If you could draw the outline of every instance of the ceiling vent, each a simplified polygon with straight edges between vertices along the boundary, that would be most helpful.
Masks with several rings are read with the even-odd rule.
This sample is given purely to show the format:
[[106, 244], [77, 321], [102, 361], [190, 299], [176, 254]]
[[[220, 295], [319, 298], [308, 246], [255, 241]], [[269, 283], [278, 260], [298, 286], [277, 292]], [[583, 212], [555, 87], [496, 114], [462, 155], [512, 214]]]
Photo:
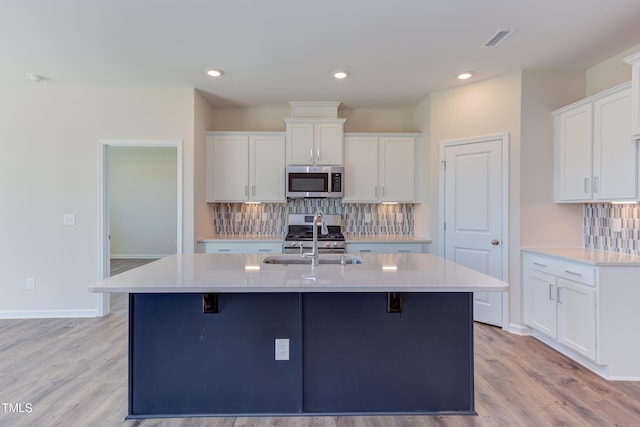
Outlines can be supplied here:
[[496, 47], [504, 41], [512, 32], [512, 30], [500, 30], [492, 36], [484, 45], [483, 43], [483, 47]]

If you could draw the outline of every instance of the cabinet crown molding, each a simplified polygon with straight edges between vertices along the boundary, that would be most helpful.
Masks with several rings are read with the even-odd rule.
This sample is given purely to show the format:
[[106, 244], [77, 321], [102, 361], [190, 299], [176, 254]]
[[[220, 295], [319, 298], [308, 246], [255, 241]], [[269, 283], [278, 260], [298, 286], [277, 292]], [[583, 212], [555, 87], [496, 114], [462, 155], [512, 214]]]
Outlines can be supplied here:
[[289, 103], [292, 109], [292, 117], [305, 118], [338, 118], [338, 108], [341, 102], [329, 101], [324, 102], [318, 101], [319, 102], [305, 101], [291, 101]]

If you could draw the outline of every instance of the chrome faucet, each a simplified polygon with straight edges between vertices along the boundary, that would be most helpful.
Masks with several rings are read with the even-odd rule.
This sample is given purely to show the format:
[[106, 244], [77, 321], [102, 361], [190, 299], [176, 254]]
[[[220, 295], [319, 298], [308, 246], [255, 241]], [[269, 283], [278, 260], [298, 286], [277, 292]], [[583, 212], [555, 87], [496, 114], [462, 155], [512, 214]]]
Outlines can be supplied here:
[[325, 223], [323, 211], [317, 211], [314, 216], [313, 221], [313, 230], [312, 228], [313, 243], [312, 252], [303, 254], [306, 256], [312, 256], [312, 261], [311, 266], [314, 267], [318, 265], [319, 263], [318, 238], [318, 221], [321, 221], [320, 225], [321, 227], [321, 235], [328, 235], [328, 229]]

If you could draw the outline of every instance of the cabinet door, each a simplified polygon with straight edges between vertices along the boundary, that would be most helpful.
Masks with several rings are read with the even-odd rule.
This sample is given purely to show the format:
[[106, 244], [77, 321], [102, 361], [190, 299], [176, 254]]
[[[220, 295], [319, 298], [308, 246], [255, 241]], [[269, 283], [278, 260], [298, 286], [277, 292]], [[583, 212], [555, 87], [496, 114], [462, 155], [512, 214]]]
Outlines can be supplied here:
[[320, 165], [343, 165], [343, 123], [320, 123], [314, 125], [314, 140], [315, 144], [314, 148], [315, 164]]
[[584, 355], [595, 361], [596, 355], [596, 317], [595, 288], [578, 283], [563, 279], [558, 279], [558, 341], [563, 344]]
[[284, 137], [276, 136], [250, 136], [250, 143], [251, 150], [250, 161], [250, 182], [251, 186], [250, 191], [250, 199], [255, 201], [274, 202], [285, 202], [285, 144]]
[[640, 51], [631, 57], [626, 59], [627, 63], [632, 64], [632, 113], [632, 120], [631, 124], [632, 126], [632, 133], [635, 139], [640, 139]]
[[209, 162], [207, 166], [208, 172], [207, 187], [213, 186], [212, 192], [207, 191], [207, 201], [248, 201], [249, 191], [248, 179], [249, 175], [249, 152], [248, 135], [217, 135], [208, 140], [207, 147]]
[[556, 161], [556, 173], [555, 177], [556, 191], [555, 197], [557, 202], [584, 201], [592, 200], [592, 104], [585, 104], [570, 110], [560, 113], [555, 117], [556, 137], [556, 151], [555, 155]]
[[311, 165], [314, 161], [314, 128], [313, 123], [288, 123], [286, 136], [287, 140], [287, 164], [302, 165]]
[[384, 202], [413, 202], [415, 199], [415, 193], [414, 189], [415, 181], [414, 165], [415, 157], [415, 139], [412, 137], [381, 137], [379, 141], [379, 174], [380, 180], [379, 199]]
[[555, 339], [557, 338], [557, 324], [556, 289], [556, 281], [555, 277], [548, 274], [533, 270], [528, 270], [528, 275], [525, 282], [525, 293], [527, 300], [525, 306], [525, 322], [533, 328]]
[[347, 137], [344, 142], [345, 148], [345, 178], [344, 201], [353, 202], [377, 202], [378, 172], [378, 137]]
[[594, 148], [593, 191], [594, 200], [636, 199], [637, 195], [637, 143], [631, 138], [631, 94], [630, 89], [593, 102], [594, 127], [593, 144]]

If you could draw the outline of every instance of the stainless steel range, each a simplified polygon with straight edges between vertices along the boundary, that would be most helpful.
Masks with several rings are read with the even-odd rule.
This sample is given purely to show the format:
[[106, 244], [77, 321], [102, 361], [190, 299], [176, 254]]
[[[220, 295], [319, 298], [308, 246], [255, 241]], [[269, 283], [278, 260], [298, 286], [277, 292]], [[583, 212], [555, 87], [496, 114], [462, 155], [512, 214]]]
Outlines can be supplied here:
[[[288, 232], [285, 238], [284, 249], [284, 253], [296, 253], [309, 252], [313, 250], [313, 222], [314, 214], [290, 214], [288, 217]], [[324, 215], [324, 222], [327, 227], [328, 234], [322, 234], [320, 225], [318, 227], [318, 253], [344, 253], [346, 249], [345, 239], [342, 233], [341, 220], [341, 215]]]

